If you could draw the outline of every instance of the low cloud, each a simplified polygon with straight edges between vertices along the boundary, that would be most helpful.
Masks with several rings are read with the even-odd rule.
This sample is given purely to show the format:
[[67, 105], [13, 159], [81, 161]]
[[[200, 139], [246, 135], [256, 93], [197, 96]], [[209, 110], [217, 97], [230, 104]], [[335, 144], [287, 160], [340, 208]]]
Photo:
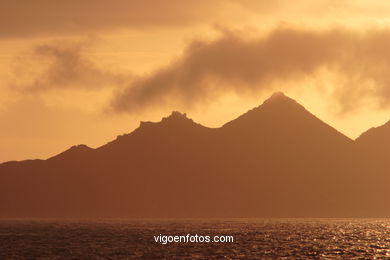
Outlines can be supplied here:
[[[336, 29], [321, 31], [297, 29], [293, 28], [279, 28], [262, 37], [252, 38], [244, 37], [245, 33], [225, 31], [221, 37], [211, 42], [197, 41], [190, 44], [179, 59], [147, 76], [141, 77], [134, 81], [125, 89], [118, 93], [111, 103], [111, 107], [114, 111], [132, 113], [155, 106], [160, 106], [170, 104], [179, 104], [183, 106], [195, 106], [204, 102], [211, 101], [227, 92], [233, 92], [240, 96], [270, 89], [274, 83], [292, 82], [309, 77], [315, 77], [316, 72], [324, 67], [337, 74], [339, 79], [333, 89], [334, 95], [344, 112], [352, 109], [363, 99], [369, 97], [375, 98], [380, 106], [387, 106], [390, 102], [390, 53], [387, 48], [390, 44], [390, 30], [368, 30], [360, 33], [342, 29]], [[298, 88], [302, 86], [292, 85], [291, 88]]]
[[[19, 57], [18, 68], [14, 70], [14, 79], [10, 85], [11, 89], [22, 91], [38, 92], [53, 89], [81, 89], [90, 90], [119, 85], [123, 83], [130, 75], [125, 75], [102, 69], [84, 55], [86, 43], [76, 43], [64, 42], [60, 43], [56, 43], [44, 44], [37, 46], [33, 49], [32, 53]], [[18, 76], [23, 75], [24, 77]]]

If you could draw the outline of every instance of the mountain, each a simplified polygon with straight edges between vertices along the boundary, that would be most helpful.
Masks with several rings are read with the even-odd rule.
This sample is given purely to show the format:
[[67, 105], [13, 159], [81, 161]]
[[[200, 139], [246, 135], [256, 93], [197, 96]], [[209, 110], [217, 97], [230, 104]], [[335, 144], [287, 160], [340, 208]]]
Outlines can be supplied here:
[[389, 121], [383, 125], [378, 127], [374, 127], [368, 130], [362, 134], [356, 139], [356, 143], [360, 146], [366, 149], [372, 150], [374, 152], [376, 149], [376, 153], [385, 154], [390, 152], [390, 121]]
[[72, 160], [76, 160], [83, 156], [84, 154], [88, 154], [89, 152], [93, 151], [93, 149], [85, 145], [81, 144], [82, 145], [77, 145], [73, 146], [67, 150], [63, 152], [48, 159], [48, 160], [55, 161], [59, 161], [63, 160], [65, 161]]
[[388, 194], [384, 185], [378, 185], [378, 179], [373, 180], [367, 173], [368, 167], [355, 142], [320, 120], [295, 101], [281, 93], [275, 93], [261, 105], [218, 128], [209, 128], [196, 123], [185, 115], [176, 111], [159, 122], [141, 122], [139, 127], [130, 133], [119, 136], [114, 140], [95, 149], [82, 145], [75, 146], [66, 151], [47, 160], [33, 160], [0, 164], [0, 217], [329, 217], [390, 216], [385, 198]]
[[260, 106], [251, 110], [232, 121], [225, 124], [221, 130], [228, 133], [235, 138], [240, 137], [244, 137], [249, 144], [257, 143], [257, 145], [265, 146], [269, 146], [269, 149], [276, 149], [277, 153], [293, 150], [304, 147], [306, 151], [310, 151], [310, 154], [319, 153], [337, 152], [334, 148], [343, 147], [347, 147], [351, 145], [353, 141], [317, 118], [294, 100], [284, 95], [283, 93], [278, 92], [274, 94]]
[[[377, 187], [384, 186], [390, 182], [390, 176], [389, 172], [390, 166], [388, 158], [390, 151], [390, 121], [379, 127], [374, 127], [361, 134], [355, 141], [357, 148], [357, 150], [361, 157], [364, 164], [365, 170], [370, 176], [373, 181]], [[382, 189], [388, 189], [388, 187], [382, 187]]]

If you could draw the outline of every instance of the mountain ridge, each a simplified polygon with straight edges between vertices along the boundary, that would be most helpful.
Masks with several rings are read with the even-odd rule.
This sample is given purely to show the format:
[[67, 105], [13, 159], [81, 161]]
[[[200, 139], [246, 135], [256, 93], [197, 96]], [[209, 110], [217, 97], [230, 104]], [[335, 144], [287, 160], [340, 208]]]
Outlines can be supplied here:
[[390, 210], [386, 198], [390, 195], [386, 185], [390, 181], [384, 159], [372, 159], [373, 153], [360, 148], [355, 142], [319, 119], [294, 100], [281, 93], [276, 93], [260, 105], [218, 128], [209, 128], [196, 123], [185, 114], [175, 111], [158, 122], [141, 122], [138, 128], [130, 133], [119, 136], [114, 140], [94, 149], [84, 145], [78, 145], [46, 160], [32, 160], [0, 164], [0, 217], [206, 217], [349, 217], [390, 216]]
[[[180, 124], [180, 126], [191, 126], [191, 125], [208, 129], [222, 129], [229, 126], [234, 122], [238, 121], [249, 114], [254, 114], [260, 110], [266, 107], [276, 106], [281, 105], [287, 106], [291, 108], [299, 109], [308, 113], [314, 117], [319, 120], [316, 116], [312, 114], [308, 111], [303, 106], [293, 99], [288, 97], [284, 93], [279, 91], [274, 93], [260, 105], [254, 108], [249, 110], [236, 118], [232, 120], [227, 122], [219, 127], [215, 127], [211, 128], [195, 122], [184, 113], [177, 111], [172, 111], [170, 115], [163, 117], [160, 121], [156, 122], [146, 121], [141, 121], [138, 127], [131, 132], [122, 134], [117, 136], [117, 138], [102, 145], [95, 148], [88, 147], [86, 144], [82, 144], [74, 145], [62, 152], [58, 154], [52, 156], [47, 159], [50, 159], [59, 156], [64, 153], [72, 152], [74, 148], [86, 147], [89, 150], [97, 150], [106, 145], [116, 141], [118, 139], [122, 139], [132, 133], [136, 131], [140, 131], [146, 127], [159, 125], [164, 126], [172, 125], [179, 126], [176, 124]], [[324, 124], [330, 127], [342, 135], [351, 140], [353, 140], [328, 124], [321, 120]], [[35, 160], [33, 159], [26, 159], [29, 160]], [[281, 112], [287, 112], [285, 110]], [[2, 162], [1, 164], [7, 162]]]

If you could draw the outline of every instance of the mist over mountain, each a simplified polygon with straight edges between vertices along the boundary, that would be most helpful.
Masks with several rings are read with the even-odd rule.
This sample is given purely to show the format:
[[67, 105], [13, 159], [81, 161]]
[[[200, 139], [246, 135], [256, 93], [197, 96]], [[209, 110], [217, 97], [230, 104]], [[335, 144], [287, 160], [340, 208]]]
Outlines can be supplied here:
[[379, 155], [390, 148], [390, 124], [369, 130], [355, 141], [350, 139], [313, 115], [294, 100], [279, 92], [274, 94], [261, 105], [218, 128], [209, 128], [198, 124], [180, 112], [175, 112], [158, 122], [141, 122], [137, 129], [95, 149], [82, 145], [78, 145], [46, 160], [30, 160], [0, 164], [0, 217], [6, 217], [379, 217], [390, 216], [389, 194], [386, 184], [389, 180], [388, 166], [384, 157]]

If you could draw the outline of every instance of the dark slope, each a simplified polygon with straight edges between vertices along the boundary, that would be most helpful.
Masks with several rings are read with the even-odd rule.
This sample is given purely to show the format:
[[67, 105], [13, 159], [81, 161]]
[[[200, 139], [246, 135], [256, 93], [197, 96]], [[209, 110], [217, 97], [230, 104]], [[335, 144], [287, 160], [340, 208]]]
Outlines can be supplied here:
[[255, 155], [264, 155], [268, 154], [278, 157], [283, 154], [290, 158], [298, 155], [315, 157], [320, 161], [324, 160], [323, 156], [333, 155], [341, 157], [352, 149], [353, 141], [333, 128], [321, 121], [294, 100], [286, 96], [282, 93], [276, 93], [266, 100], [262, 105], [251, 110], [234, 120], [225, 124], [220, 130], [220, 135], [242, 146], [243, 152], [248, 152]]
[[355, 141], [358, 151], [370, 165], [372, 168], [372, 172], [382, 172], [390, 177], [390, 165], [389, 161], [390, 147], [390, 121], [379, 127], [374, 127], [368, 130], [359, 136]]
[[[381, 126], [369, 129], [358, 137], [355, 142], [357, 151], [366, 173], [370, 174], [370, 180], [373, 186], [375, 186], [379, 195], [382, 195], [380, 201], [384, 199], [390, 199], [388, 184], [390, 183], [390, 163], [389, 159], [390, 149], [390, 120], [387, 123]], [[377, 201], [373, 202], [377, 204]]]
[[[278, 136], [293, 139], [303, 139], [308, 140], [313, 143], [325, 143], [328, 141], [336, 142], [329, 145], [345, 144], [352, 143], [352, 140], [320, 120], [308, 111], [301, 105], [294, 100], [286, 96], [280, 92], [274, 94], [261, 105], [247, 112], [236, 119], [225, 124], [223, 128], [235, 129], [237, 133], [242, 130], [251, 131], [258, 134], [260, 133], [265, 135], [274, 137]], [[328, 137], [330, 140], [320, 140], [324, 137]], [[264, 138], [265, 136], [259, 134], [258, 138]]]
[[77, 160], [81, 159], [85, 156], [92, 152], [94, 149], [82, 144], [78, 145], [76, 145], [63, 152], [48, 159], [50, 161], [57, 161], [57, 162], [61, 161], [65, 161], [67, 162], [73, 160]]
[[131, 133], [120, 136], [115, 140], [94, 150], [85, 146], [77, 146], [45, 161], [14, 162], [0, 165], [0, 216], [91, 216], [140, 217], [266, 217], [270, 216], [299, 217], [319, 217], [376, 216], [389, 213], [380, 206], [387, 201], [382, 200], [372, 209], [370, 201], [383, 194], [362, 193], [370, 184], [355, 154], [353, 141], [343, 135], [311, 114], [296, 102], [280, 93], [276, 93], [261, 105], [219, 128], [208, 128], [195, 123], [184, 114], [176, 112], [156, 123], [142, 121], [138, 128]]
[[[349, 180], [353, 171], [350, 165], [353, 155], [353, 141], [317, 118], [294, 100], [281, 93], [275, 93], [260, 106], [249, 111], [238, 118], [224, 125], [220, 130], [219, 137], [230, 142], [232, 144], [229, 150], [237, 150], [235, 157], [245, 161], [245, 165], [241, 167], [248, 173], [248, 180], [244, 186], [253, 186], [258, 188], [252, 197], [254, 199], [253, 204], [260, 201], [264, 210], [273, 213], [270, 215], [288, 216], [287, 212], [293, 212], [293, 216], [322, 216], [335, 214], [346, 215], [352, 211], [348, 204], [352, 205], [348, 194], [355, 193], [356, 187], [352, 186]], [[348, 172], [343, 171], [348, 167]]]
[[374, 127], [368, 130], [359, 136], [356, 140], [357, 145], [358, 145], [367, 149], [371, 150], [372, 152], [384, 154], [390, 152], [390, 121], [389, 121], [383, 125], [378, 127]]

